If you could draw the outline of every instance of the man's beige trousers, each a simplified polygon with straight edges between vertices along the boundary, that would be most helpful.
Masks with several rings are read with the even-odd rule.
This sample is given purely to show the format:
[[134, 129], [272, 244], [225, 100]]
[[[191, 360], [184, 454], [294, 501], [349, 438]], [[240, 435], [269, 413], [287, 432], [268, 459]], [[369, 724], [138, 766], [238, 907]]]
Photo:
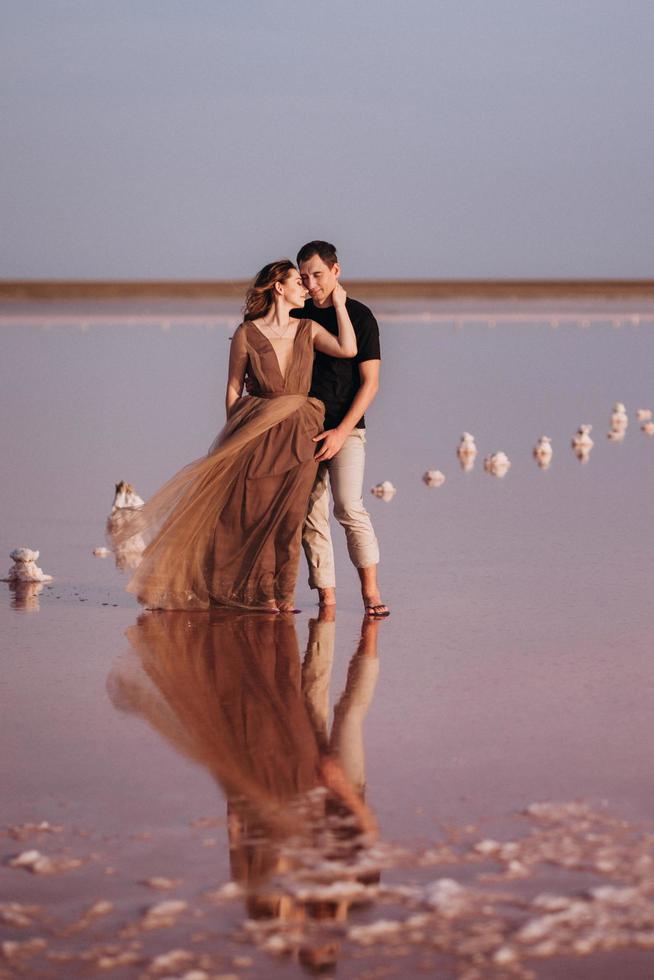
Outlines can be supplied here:
[[329, 490], [331, 489], [334, 516], [345, 530], [349, 557], [356, 568], [368, 567], [379, 563], [379, 549], [369, 515], [363, 504], [363, 483], [365, 459], [365, 429], [355, 429], [349, 435], [340, 450], [331, 460], [321, 463], [309, 502], [308, 514], [303, 529], [302, 541], [309, 568], [309, 586], [315, 589], [335, 587], [335, 566], [329, 519]]

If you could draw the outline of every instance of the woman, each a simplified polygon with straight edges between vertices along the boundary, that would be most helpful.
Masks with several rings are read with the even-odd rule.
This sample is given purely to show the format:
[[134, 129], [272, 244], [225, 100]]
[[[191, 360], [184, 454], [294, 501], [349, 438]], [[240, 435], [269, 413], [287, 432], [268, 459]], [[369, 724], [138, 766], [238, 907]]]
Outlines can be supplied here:
[[[314, 348], [333, 357], [354, 357], [357, 351], [355, 333], [345, 306], [346, 294], [340, 284], [332, 295], [338, 323], [338, 338], [311, 320], [291, 318], [290, 310], [303, 307], [307, 295], [298, 271], [286, 258], [263, 267], [247, 294], [244, 322], [237, 329], [231, 343], [226, 399], [227, 422], [206, 456], [181, 470], [138, 512], [124, 537], [141, 534], [149, 543], [128, 589], [150, 608], [199, 609], [215, 604], [278, 611], [292, 611], [300, 548], [301, 529], [317, 468], [313, 438], [322, 430], [324, 408], [321, 402], [309, 397]], [[246, 372], [254, 376], [260, 392], [257, 396], [240, 397]]]

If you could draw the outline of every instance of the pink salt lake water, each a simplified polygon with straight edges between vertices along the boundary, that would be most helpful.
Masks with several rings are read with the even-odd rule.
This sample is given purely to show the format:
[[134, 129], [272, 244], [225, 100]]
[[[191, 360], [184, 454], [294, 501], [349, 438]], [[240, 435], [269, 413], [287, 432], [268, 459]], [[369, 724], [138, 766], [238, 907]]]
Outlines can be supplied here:
[[[381, 879], [335, 923], [269, 917], [256, 928], [242, 894], [205, 897], [232, 880], [225, 789], [178, 717], [158, 727], [144, 708], [150, 687], [125, 633], [140, 613], [111, 557], [96, 559], [116, 481], [126, 479], [145, 498], [181, 465], [205, 452], [220, 426], [228, 344], [238, 311], [204, 304], [7, 305], [0, 310], [2, 471], [1, 556], [20, 546], [39, 548], [39, 566], [55, 577], [38, 595], [20, 597], [0, 585], [2, 656], [2, 857], [0, 899], [41, 906], [31, 926], [4, 925], [9, 942], [45, 937], [44, 949], [10, 948], [10, 967], [45, 976], [93, 975], [103, 946], [114, 946], [113, 976], [181, 975], [192, 968], [247, 977], [302, 976], [310, 959], [301, 949], [338, 945], [327, 969], [352, 978], [384, 965], [393, 977], [440, 970], [439, 976], [504, 975], [501, 969], [530, 970], [537, 977], [647, 977], [654, 973], [652, 908], [621, 924], [623, 939], [573, 950], [557, 932], [550, 950], [536, 952], [513, 937], [539, 892], [581, 897], [596, 885], [651, 887], [625, 869], [652, 828], [653, 576], [654, 440], [641, 431], [634, 410], [654, 407], [654, 308], [651, 301], [378, 302], [383, 351], [382, 390], [368, 416], [366, 498], [382, 548], [381, 583], [393, 613], [360, 648], [361, 607], [340, 528], [336, 527], [339, 598], [335, 626], [327, 628], [323, 684], [330, 682], [331, 704], [354, 705], [342, 750], [365, 780], [365, 798], [380, 828], [369, 859], [382, 865]], [[467, 912], [452, 916], [460, 938], [433, 942], [435, 924], [367, 937], [355, 929], [380, 921], [402, 922], [424, 909], [430, 883], [446, 876], [471, 889], [497, 887], [479, 878], [499, 865], [476, 865], [466, 846], [490, 837], [518, 842], [542, 830], [523, 810], [536, 801], [583, 802], [586, 816], [560, 811], [553, 834], [591, 847], [594, 834], [623, 855], [623, 864], [552, 859], [507, 876], [501, 887], [514, 893], [512, 911], [498, 914], [499, 934], [475, 960], [460, 951], [484, 917], [470, 895]], [[13, 856], [34, 847], [47, 856], [79, 856], [83, 866], [44, 877], [7, 865]], [[295, 625], [299, 656], [305, 658], [315, 605], [302, 568]], [[188, 902], [167, 927], [149, 929], [140, 917], [146, 907], [169, 897]], [[348, 879], [341, 864], [328, 874], [329, 855], [318, 846], [298, 864], [333, 883]], [[474, 434], [480, 452], [472, 472], [462, 472], [454, 450], [464, 429]], [[580, 423], [592, 423], [595, 445], [586, 464], [575, 458], [569, 442]], [[59, 933], [100, 898], [113, 908], [63, 942]], [[631, 420], [623, 443], [606, 439], [612, 405], [624, 401]], [[483, 472], [483, 456], [504, 450], [513, 464], [503, 480]], [[551, 435], [554, 454], [549, 470], [538, 469], [531, 450], [542, 434]], [[388, 503], [372, 497], [367, 488], [388, 478], [398, 490]], [[181, 882], [160, 894], [139, 883], [156, 874]], [[428, 857], [451, 833], [458, 842], [456, 856]], [[436, 490], [420, 480], [428, 468], [443, 470], [447, 481]], [[365, 681], [348, 686], [348, 668], [366, 657]], [[153, 958], [177, 947], [189, 956], [159, 967]], [[58, 832], [7, 829], [43, 821], [62, 829]], [[512, 964], [495, 955], [506, 944], [519, 952]], [[141, 694], [125, 700], [126, 677]], [[417, 890], [410, 899], [391, 888], [409, 885]], [[294, 893], [295, 878], [278, 886]]]

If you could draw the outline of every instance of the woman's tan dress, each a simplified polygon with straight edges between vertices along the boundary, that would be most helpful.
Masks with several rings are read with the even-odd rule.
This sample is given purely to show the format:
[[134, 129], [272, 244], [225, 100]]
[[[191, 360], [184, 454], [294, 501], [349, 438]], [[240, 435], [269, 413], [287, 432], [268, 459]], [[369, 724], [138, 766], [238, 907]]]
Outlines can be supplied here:
[[301, 546], [301, 531], [317, 469], [313, 437], [323, 429], [324, 407], [320, 401], [308, 397], [313, 365], [312, 321], [300, 320], [286, 374], [282, 376], [275, 350], [262, 332], [249, 320], [240, 326], [248, 355], [248, 371], [257, 381], [262, 395], [241, 397], [205, 458], [195, 461], [177, 473], [137, 512], [124, 538], [139, 534], [149, 543], [128, 588], [148, 607], [170, 609], [200, 609], [214, 604], [261, 609], [272, 602], [293, 602]]

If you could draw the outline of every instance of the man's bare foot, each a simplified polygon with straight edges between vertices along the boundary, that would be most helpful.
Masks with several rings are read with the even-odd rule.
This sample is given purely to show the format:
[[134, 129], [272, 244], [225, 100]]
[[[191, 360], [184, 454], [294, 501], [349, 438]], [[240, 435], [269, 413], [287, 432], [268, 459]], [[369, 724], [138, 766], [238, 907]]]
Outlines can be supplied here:
[[319, 601], [319, 606], [336, 606], [336, 597], [335, 588], [329, 586], [328, 588], [318, 589]]

